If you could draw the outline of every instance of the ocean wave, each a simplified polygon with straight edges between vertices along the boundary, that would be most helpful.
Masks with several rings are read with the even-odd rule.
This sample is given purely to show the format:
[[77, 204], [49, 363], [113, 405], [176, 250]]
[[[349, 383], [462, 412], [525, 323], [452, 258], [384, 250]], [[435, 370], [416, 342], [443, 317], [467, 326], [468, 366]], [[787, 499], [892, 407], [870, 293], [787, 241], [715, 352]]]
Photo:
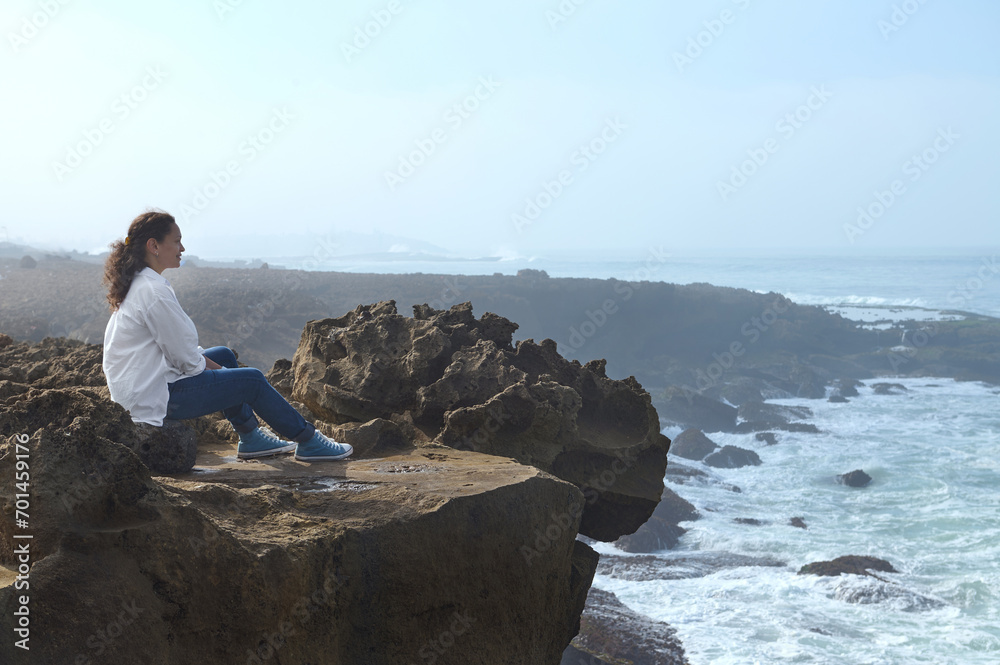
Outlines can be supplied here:
[[894, 307], [911, 307], [926, 308], [930, 306], [924, 298], [887, 298], [875, 296], [848, 295], [844, 296], [834, 296], [792, 293], [784, 293], [783, 295], [793, 302], [804, 305], [889, 308]]

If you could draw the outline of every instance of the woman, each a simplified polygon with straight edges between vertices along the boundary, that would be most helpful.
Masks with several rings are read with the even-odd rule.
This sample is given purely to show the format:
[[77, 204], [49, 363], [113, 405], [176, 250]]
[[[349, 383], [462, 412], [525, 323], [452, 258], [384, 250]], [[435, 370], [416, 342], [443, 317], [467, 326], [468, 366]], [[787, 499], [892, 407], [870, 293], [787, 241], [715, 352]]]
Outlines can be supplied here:
[[[350, 456], [353, 447], [330, 440], [309, 423], [269, 384], [260, 369], [238, 367], [234, 353], [224, 346], [205, 349], [198, 345], [197, 328], [181, 307], [169, 282], [161, 275], [165, 269], [179, 267], [184, 249], [179, 228], [170, 214], [154, 211], [141, 214], [131, 223], [126, 240], [113, 242], [105, 267], [104, 281], [110, 286], [107, 298], [113, 312], [105, 332], [103, 367], [112, 399], [127, 409], [133, 420], [161, 427], [165, 417], [181, 421], [221, 410], [239, 435], [238, 458], [248, 459], [295, 451], [295, 459], [305, 461], [339, 460]], [[254, 413], [259, 414], [285, 441], [261, 430]]]

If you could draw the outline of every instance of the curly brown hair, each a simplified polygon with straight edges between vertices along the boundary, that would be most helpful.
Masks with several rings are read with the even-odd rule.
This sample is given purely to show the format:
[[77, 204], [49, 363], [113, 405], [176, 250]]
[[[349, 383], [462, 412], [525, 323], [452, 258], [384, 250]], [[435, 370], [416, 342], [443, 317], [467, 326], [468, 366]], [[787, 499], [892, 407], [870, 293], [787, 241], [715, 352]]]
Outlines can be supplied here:
[[103, 281], [109, 288], [107, 299], [112, 311], [117, 310], [126, 296], [136, 273], [146, 266], [145, 257], [146, 241], [151, 238], [161, 243], [171, 231], [175, 221], [173, 216], [163, 211], [151, 210], [138, 215], [131, 223], [125, 240], [117, 240], [110, 244], [111, 252], [106, 261]]

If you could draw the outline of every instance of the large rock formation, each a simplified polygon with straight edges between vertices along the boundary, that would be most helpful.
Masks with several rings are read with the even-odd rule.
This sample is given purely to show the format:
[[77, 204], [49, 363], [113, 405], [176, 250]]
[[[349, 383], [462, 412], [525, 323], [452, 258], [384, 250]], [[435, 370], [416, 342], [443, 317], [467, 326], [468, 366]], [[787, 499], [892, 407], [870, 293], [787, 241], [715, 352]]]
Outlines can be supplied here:
[[[656, 432], [657, 416], [635, 381], [610, 381], [600, 361], [583, 366], [562, 360], [548, 344], [509, 346], [513, 323], [487, 315], [477, 322], [465, 308], [405, 323], [416, 335], [397, 377], [438, 378], [392, 391], [392, 381], [378, 384], [378, 368], [391, 372], [395, 364], [376, 352], [357, 384], [302, 383], [376, 416], [362, 420], [338, 416], [317, 398], [298, 408], [315, 411], [319, 429], [358, 445], [351, 461], [306, 465], [288, 456], [248, 462], [235, 460], [235, 438], [224, 418], [209, 415], [189, 423], [199, 439], [195, 472], [171, 478], [153, 476], [143, 461], [143, 433], [108, 396], [100, 366], [100, 347], [51, 338], [32, 346], [0, 336], [0, 512], [14, 516], [16, 445], [27, 447], [30, 463], [30, 649], [27, 653], [12, 644], [22, 592], [15, 588], [14, 520], [0, 524], [0, 662], [214, 663], [323, 662], [366, 663], [557, 663], [577, 628], [598, 555], [575, 537], [589, 519], [592, 533], [608, 538], [637, 527], [659, 499], [667, 441]], [[306, 333], [296, 363], [276, 366], [274, 378], [298, 387], [307, 350], [324, 340]], [[362, 329], [373, 323], [400, 324], [394, 314], [361, 308], [352, 315]], [[434, 340], [454, 345], [450, 356], [432, 352]], [[354, 403], [344, 384], [358, 389]], [[379, 390], [392, 407], [379, 406]]]
[[660, 433], [657, 415], [649, 396], [634, 379], [614, 380], [607, 377], [603, 360], [582, 365], [562, 359], [551, 339], [536, 345], [531, 339], [511, 344], [517, 324], [486, 312], [478, 321], [468, 303], [441, 312], [426, 306], [415, 307], [413, 319], [398, 315], [394, 301], [360, 307], [343, 317], [309, 322], [291, 364], [278, 363], [269, 375], [273, 383], [324, 421], [345, 425], [392, 420], [423, 441], [513, 458], [576, 484], [585, 495], [580, 532], [597, 540], [612, 541], [635, 530], [649, 518], [661, 494], [669, 440]]
[[[77, 416], [71, 429], [40, 428], [28, 440], [32, 486], [30, 540], [30, 655], [12, 646], [19, 593], [5, 577], [0, 584], [0, 661], [5, 663], [80, 662], [80, 656], [108, 663], [155, 665], [200, 663], [309, 662], [392, 664], [418, 662], [435, 653], [441, 663], [556, 663], [575, 630], [598, 557], [575, 538], [577, 522], [571, 509], [584, 498], [578, 489], [536, 469], [500, 458], [446, 449], [333, 465], [301, 465], [287, 457], [267, 464], [216, 464], [213, 472], [178, 478], [152, 478], [132, 450], [94, 433], [101, 427], [86, 416]], [[13, 513], [14, 437], [0, 446], [2, 512]], [[12, 565], [12, 519], [0, 521], [0, 559]], [[529, 559], [523, 549], [537, 546], [536, 529], [546, 534], [542, 553]], [[550, 530], [552, 512], [572, 516]]]

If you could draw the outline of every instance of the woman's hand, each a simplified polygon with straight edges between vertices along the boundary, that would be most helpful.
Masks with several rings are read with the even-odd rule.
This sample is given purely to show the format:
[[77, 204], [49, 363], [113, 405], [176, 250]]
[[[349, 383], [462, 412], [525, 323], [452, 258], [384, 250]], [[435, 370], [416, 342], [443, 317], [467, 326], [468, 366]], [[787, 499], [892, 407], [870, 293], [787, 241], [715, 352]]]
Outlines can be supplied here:
[[206, 369], [216, 370], [218, 369], [222, 369], [222, 366], [212, 360], [206, 356]]

